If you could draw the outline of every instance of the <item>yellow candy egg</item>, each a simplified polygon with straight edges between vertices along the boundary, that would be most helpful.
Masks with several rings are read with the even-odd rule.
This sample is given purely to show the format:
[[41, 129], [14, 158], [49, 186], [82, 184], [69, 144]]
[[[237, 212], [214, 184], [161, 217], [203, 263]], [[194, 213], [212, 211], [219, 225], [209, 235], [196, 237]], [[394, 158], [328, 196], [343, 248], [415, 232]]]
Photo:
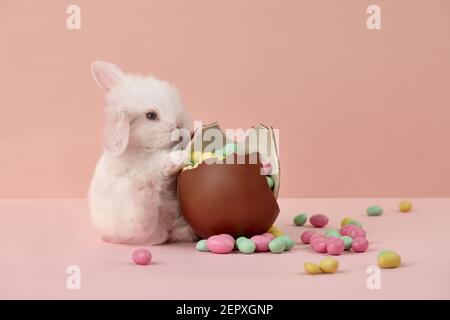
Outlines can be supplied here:
[[379, 252], [377, 261], [379, 266], [382, 268], [396, 268], [400, 266], [401, 262], [401, 257], [396, 252], [388, 250], [383, 251]]
[[352, 217], [345, 217], [341, 222], [341, 227], [348, 225], [353, 219]]
[[321, 273], [321, 269], [320, 268], [317, 264], [308, 262], [306, 263], [304, 263], [304, 269], [306, 273], [314, 275], [315, 274], [319, 274]]
[[276, 237], [280, 236], [284, 234], [282, 230], [278, 228], [275, 225], [271, 227], [268, 231], [268, 233], [270, 233], [275, 237]]
[[202, 162], [208, 159], [215, 158], [216, 158], [215, 154], [211, 152], [205, 152], [193, 151], [191, 155], [191, 162], [195, 164], [198, 163]]
[[333, 258], [326, 258], [322, 260], [321, 261], [319, 266], [321, 271], [325, 273], [334, 273], [338, 270], [339, 264], [338, 260], [337, 260]]
[[412, 209], [412, 203], [409, 201], [407, 200], [403, 200], [405, 201], [401, 201], [399, 205], [399, 208], [401, 212], [410, 212]]

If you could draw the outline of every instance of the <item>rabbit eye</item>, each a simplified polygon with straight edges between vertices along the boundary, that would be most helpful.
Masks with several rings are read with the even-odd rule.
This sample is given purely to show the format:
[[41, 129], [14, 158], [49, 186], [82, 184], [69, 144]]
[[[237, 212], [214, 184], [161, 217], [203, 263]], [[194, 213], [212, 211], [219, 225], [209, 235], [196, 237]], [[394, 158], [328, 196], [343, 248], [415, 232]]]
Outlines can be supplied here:
[[146, 114], [146, 118], [153, 121], [158, 120], [158, 116], [157, 112], [153, 111], [148, 112]]

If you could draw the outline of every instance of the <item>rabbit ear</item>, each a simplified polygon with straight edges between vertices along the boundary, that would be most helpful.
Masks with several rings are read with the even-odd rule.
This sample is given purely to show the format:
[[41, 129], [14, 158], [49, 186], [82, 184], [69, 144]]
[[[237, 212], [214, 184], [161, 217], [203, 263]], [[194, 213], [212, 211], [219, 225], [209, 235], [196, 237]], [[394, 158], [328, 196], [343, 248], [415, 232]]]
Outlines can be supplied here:
[[91, 66], [91, 70], [92, 74], [98, 85], [108, 92], [119, 82], [121, 81], [124, 76], [124, 74], [116, 65], [109, 63], [101, 61], [94, 61]]
[[105, 130], [105, 139], [104, 146], [106, 151], [112, 155], [116, 156], [122, 153], [126, 148], [128, 143], [130, 130], [128, 112], [124, 111], [109, 114], [107, 117], [107, 124]]

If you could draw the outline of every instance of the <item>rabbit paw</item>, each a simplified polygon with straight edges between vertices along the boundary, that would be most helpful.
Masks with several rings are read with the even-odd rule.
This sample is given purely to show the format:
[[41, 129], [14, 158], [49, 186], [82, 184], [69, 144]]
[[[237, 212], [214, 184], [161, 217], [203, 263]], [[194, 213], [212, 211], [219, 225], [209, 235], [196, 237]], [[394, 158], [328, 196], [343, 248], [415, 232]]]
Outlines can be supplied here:
[[189, 242], [196, 241], [199, 237], [194, 233], [192, 229], [189, 225], [185, 224], [185, 225], [178, 226], [172, 230], [169, 241], [174, 242]]
[[188, 159], [188, 155], [187, 151], [179, 150], [175, 151], [173, 151], [169, 153], [169, 159], [163, 170], [163, 175], [166, 177], [173, 175], [184, 167]]

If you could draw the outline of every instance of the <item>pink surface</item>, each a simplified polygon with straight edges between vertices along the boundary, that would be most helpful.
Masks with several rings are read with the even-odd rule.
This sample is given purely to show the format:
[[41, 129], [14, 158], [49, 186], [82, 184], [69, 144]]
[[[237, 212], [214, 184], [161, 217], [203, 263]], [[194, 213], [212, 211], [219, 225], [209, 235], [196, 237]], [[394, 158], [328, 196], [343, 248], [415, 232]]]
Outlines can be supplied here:
[[[240, 298], [273, 299], [354, 298], [358, 299], [425, 298], [450, 299], [450, 252], [448, 248], [448, 230], [450, 223], [450, 199], [412, 199], [415, 209], [410, 213], [397, 212], [398, 199], [301, 199], [280, 200], [281, 212], [277, 225], [298, 241], [301, 232], [311, 227], [295, 227], [290, 221], [296, 213], [302, 212], [327, 214], [331, 219], [330, 226], [337, 226], [343, 216], [352, 216], [361, 221], [368, 232], [370, 247], [368, 251], [360, 254], [348, 253], [337, 257], [341, 264], [338, 274], [310, 276], [303, 273], [303, 262], [319, 262], [325, 255], [312, 252], [309, 246], [297, 244], [292, 251], [277, 255], [268, 253], [215, 255], [196, 251], [192, 243], [150, 247], [154, 259], [150, 266], [135, 266], [130, 258], [135, 247], [102, 243], [89, 226], [86, 200], [0, 200], [0, 298], [50, 298], [79, 299], [83, 298], [190, 299]], [[395, 250], [402, 256], [403, 264], [400, 269], [382, 270], [381, 290], [368, 290], [366, 286], [368, 266], [376, 263], [377, 251], [383, 249]], [[78, 265], [81, 269], [81, 290], [67, 290], [66, 285], [66, 268], [70, 265]], [[369, 217], [364, 214], [366, 207], [373, 204], [384, 206], [385, 212], [381, 217]]]
[[[177, 86], [194, 119], [209, 122], [217, 120], [226, 128], [246, 128], [260, 121], [280, 129], [280, 152], [283, 174], [282, 197], [435, 196], [450, 196], [450, 148], [446, 147], [450, 133], [450, 58], [450, 0], [360, 0], [356, 1], [316, 0], [273, 0], [97, 0], [40, 0], [0, 0], [0, 150], [0, 194], [2, 198], [85, 198], [88, 183], [101, 148], [104, 96], [91, 77], [89, 67], [94, 59], [108, 60], [121, 66], [125, 71], [154, 74], [172, 82]], [[366, 28], [367, 6], [375, 3], [381, 6], [382, 30], [370, 31]], [[67, 6], [78, 4], [81, 10], [81, 30], [70, 31], [66, 28]]]

